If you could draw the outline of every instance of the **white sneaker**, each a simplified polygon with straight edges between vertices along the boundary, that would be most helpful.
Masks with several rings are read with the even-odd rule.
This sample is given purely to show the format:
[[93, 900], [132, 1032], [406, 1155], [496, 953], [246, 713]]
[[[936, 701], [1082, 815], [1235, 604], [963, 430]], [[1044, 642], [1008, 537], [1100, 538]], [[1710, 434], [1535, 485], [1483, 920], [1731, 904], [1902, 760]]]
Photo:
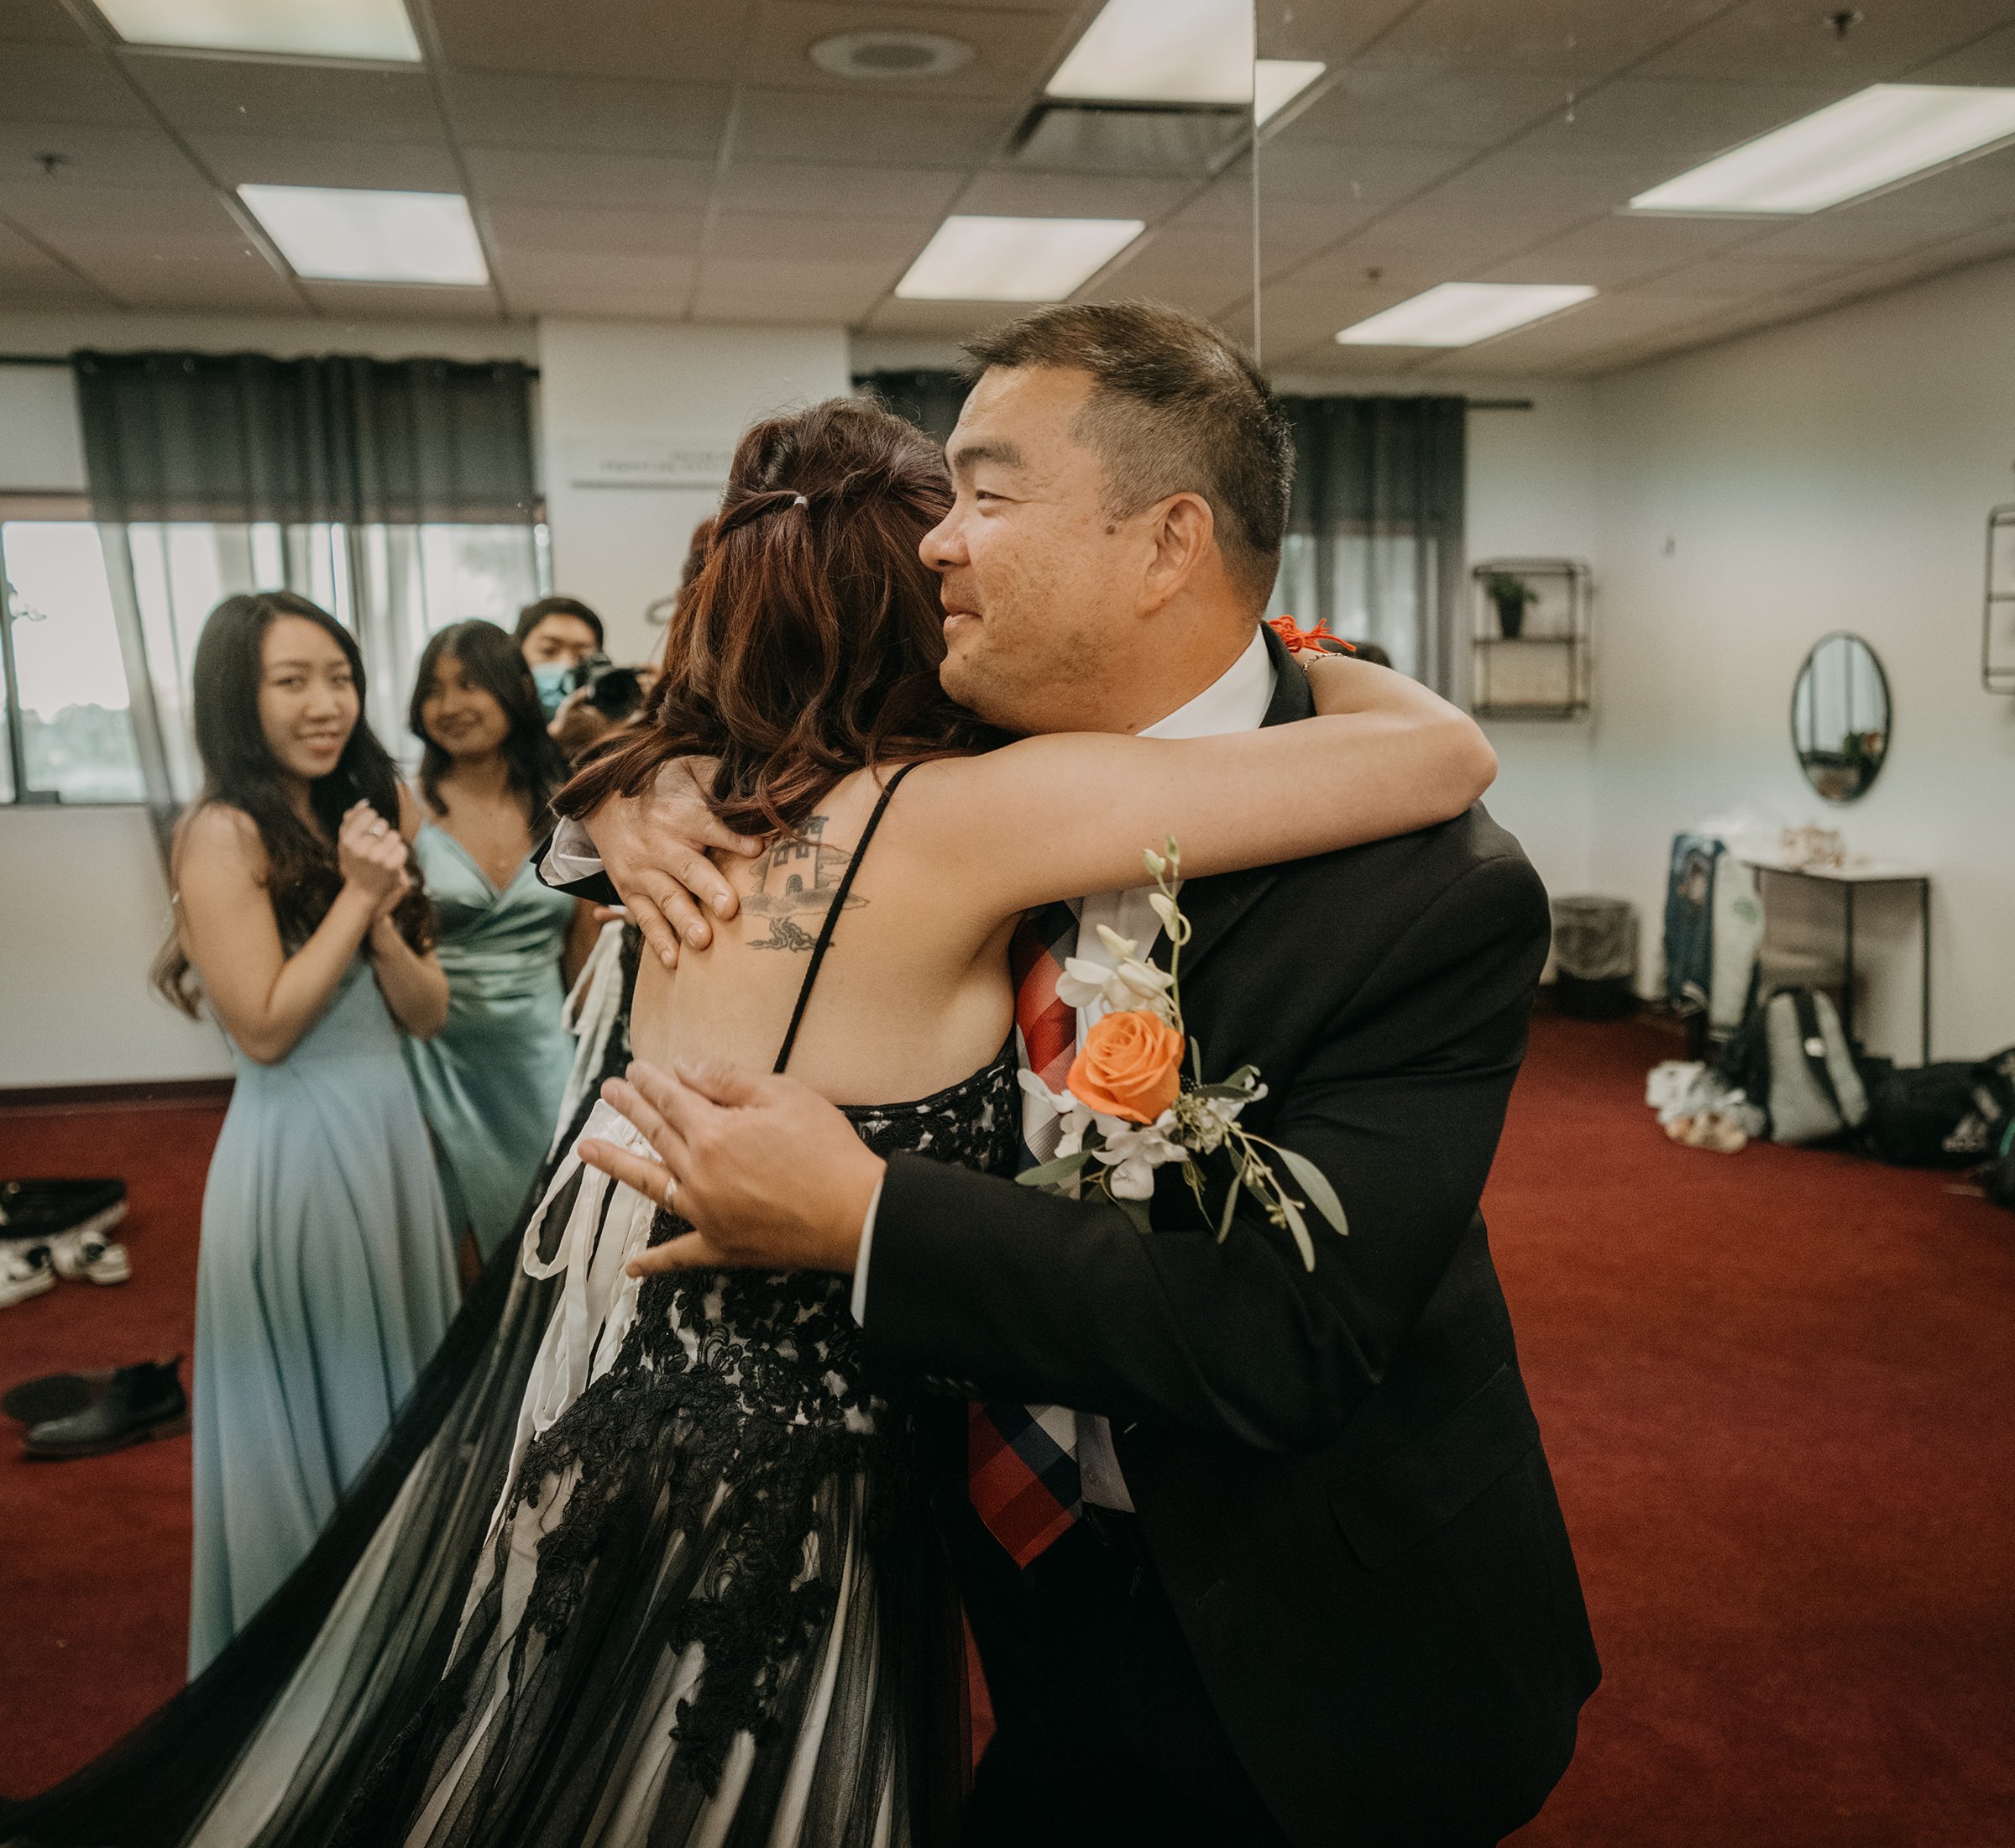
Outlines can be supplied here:
[[48, 1244], [40, 1242], [0, 1241], [0, 1309], [36, 1297], [54, 1287], [56, 1279]]
[[[129, 1257], [123, 1245], [107, 1238], [95, 1221], [57, 1236], [49, 1243], [48, 1255], [56, 1275], [65, 1280], [107, 1285], [127, 1282], [132, 1275]], [[123, 1216], [123, 1207], [114, 1217]]]

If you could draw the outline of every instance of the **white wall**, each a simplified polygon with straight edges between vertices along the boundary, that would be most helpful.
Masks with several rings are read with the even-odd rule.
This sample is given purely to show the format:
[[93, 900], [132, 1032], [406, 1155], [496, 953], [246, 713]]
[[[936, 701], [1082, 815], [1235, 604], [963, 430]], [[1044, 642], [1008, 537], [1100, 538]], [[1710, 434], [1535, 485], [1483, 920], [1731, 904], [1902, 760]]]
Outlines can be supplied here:
[[82, 493], [86, 484], [74, 373], [67, 367], [32, 365], [0, 365], [0, 493]]
[[230, 1071], [228, 1051], [215, 1027], [183, 1018], [147, 987], [147, 971], [165, 937], [170, 915], [166, 886], [144, 811], [137, 807], [0, 808], [0, 1087], [207, 1077]]
[[[2015, 1040], [2015, 702], [1984, 693], [1978, 680], [1985, 518], [1991, 505], [2015, 499], [2015, 264], [2003, 261], [1602, 381], [1595, 393], [1600, 614], [1590, 853], [1594, 882], [1646, 908], [1647, 980], [1656, 975], [1656, 929], [1669, 836], [1708, 816], [1733, 809], [1838, 828], [1854, 851], [1924, 867], [1934, 875], [1934, 1057], [1975, 1056]], [[1892, 750], [1871, 793], [1849, 807], [1827, 805], [1803, 782], [1788, 743], [1788, 705], [1796, 673], [1813, 641], [1836, 628], [1863, 634], [1887, 667], [1894, 704]], [[1883, 921], [1868, 908], [1871, 1003], [1863, 1025], [1876, 1050], [1915, 1060], [1915, 934], [1900, 899]]]
[[[842, 328], [748, 328], [650, 323], [544, 320], [539, 328], [543, 463], [557, 590], [580, 597], [604, 615], [615, 657], [641, 657], [657, 640], [642, 620], [646, 605], [675, 589], [693, 526], [715, 509], [735, 438], [751, 421], [772, 411], [850, 391], [847, 338]], [[631, 466], [651, 484], [614, 484]], [[663, 466], [671, 457], [683, 458], [686, 467]]]

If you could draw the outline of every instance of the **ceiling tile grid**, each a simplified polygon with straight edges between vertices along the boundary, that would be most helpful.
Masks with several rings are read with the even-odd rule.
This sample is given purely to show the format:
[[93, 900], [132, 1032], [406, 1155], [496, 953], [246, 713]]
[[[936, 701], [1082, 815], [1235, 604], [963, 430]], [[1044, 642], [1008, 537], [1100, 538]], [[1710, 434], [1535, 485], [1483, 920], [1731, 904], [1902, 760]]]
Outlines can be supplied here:
[[[1141, 218], [1148, 233], [1084, 289], [1088, 298], [1155, 295], [1247, 327], [1251, 297], [1252, 169], [1240, 159], [1215, 175], [1035, 171], [1013, 160], [1014, 135], [1098, 4], [1091, 0], [408, 0], [427, 63], [389, 67], [166, 52], [121, 45], [83, 0], [0, 0], [0, 303], [238, 309], [347, 318], [574, 315], [835, 322], [929, 340], [968, 334], [1016, 311], [996, 304], [899, 301], [893, 288], [946, 213]], [[1327, 73], [1264, 138], [1259, 160], [1264, 329], [1269, 359], [1349, 373], [1447, 369], [1445, 355], [1337, 346], [1336, 331], [1441, 281], [1581, 282], [1603, 292], [1586, 307], [1458, 355], [1465, 369], [1596, 369], [2003, 254], [2015, 243], [2015, 151], [2002, 151], [1807, 218], [1645, 218], [1627, 212], [1632, 193], [1876, 81], [2015, 84], [2015, 0], [1861, 0], [1844, 34], [1814, 0], [1258, 0], [1262, 54], [1322, 60]], [[467, 192], [495, 278], [487, 290], [302, 283], [277, 266], [242, 218], [231, 189], [249, 183]], [[950, 36], [971, 55], [940, 77], [849, 79], [820, 67], [811, 50], [835, 34], [886, 30]]]

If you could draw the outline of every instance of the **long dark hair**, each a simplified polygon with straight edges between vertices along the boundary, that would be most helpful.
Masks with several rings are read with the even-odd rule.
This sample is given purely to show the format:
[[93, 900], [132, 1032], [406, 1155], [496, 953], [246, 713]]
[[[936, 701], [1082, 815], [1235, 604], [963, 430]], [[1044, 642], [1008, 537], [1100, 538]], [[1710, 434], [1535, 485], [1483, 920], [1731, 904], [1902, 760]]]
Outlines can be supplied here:
[[[348, 631], [313, 602], [285, 591], [234, 595], [220, 603], [207, 620], [196, 647], [191, 678], [194, 733], [206, 780], [191, 812], [213, 802], [240, 809], [255, 824], [266, 857], [266, 886], [282, 940], [290, 953], [314, 933], [343, 884], [335, 843], [341, 817], [360, 798], [395, 828], [400, 814], [396, 767], [363, 716], [367, 683], [360, 652]], [[359, 715], [334, 768], [310, 784], [309, 801], [322, 832], [306, 826], [290, 803], [280, 767], [267, 743], [259, 710], [264, 638], [273, 621], [284, 615], [316, 623], [343, 650], [353, 676]], [[201, 990], [173, 924], [152, 972], [153, 983], [174, 1005], [195, 1016]], [[423, 893], [417, 863], [408, 859], [413, 888], [393, 915], [401, 935], [418, 950], [432, 946], [433, 909]]]
[[501, 747], [509, 788], [524, 806], [528, 821], [536, 833], [553, 793], [568, 773], [564, 756], [549, 735], [533, 677], [516, 641], [492, 622], [474, 618], [452, 625], [432, 636], [420, 657], [409, 708], [409, 728], [425, 746], [417, 777], [427, 804], [437, 814], [446, 814], [438, 786], [453, 760], [424, 729], [423, 707], [443, 657], [451, 655], [462, 664], [470, 680], [497, 701], [510, 726]]
[[1001, 736], [944, 694], [937, 674], [945, 651], [938, 579], [918, 556], [920, 539], [950, 508], [952, 489], [940, 451], [911, 424], [866, 400], [835, 400], [754, 424], [738, 443], [722, 507], [699, 574], [678, 600], [667, 625], [662, 673], [642, 724], [593, 758], [554, 798], [556, 812], [581, 816], [613, 793], [638, 794], [669, 759], [698, 754], [719, 759], [709, 805], [729, 827], [761, 836], [794, 832], [835, 783], [863, 767], [985, 747]]

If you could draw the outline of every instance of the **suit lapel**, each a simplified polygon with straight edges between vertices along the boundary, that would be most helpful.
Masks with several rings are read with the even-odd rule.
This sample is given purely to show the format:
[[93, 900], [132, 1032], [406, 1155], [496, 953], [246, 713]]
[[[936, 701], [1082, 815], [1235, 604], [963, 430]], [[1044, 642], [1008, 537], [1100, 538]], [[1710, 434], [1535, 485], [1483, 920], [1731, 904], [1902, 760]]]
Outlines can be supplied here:
[[[1262, 897], [1279, 877], [1279, 867], [1261, 868], [1184, 882], [1179, 902], [1191, 926], [1191, 937], [1183, 951], [1179, 970], [1185, 976], [1191, 973], [1238, 920]], [[1263, 728], [1312, 716], [1314, 707], [1306, 674], [1271, 630], [1261, 631], [1275, 673], [1274, 693], [1262, 721]], [[1166, 961], [1166, 936], [1157, 938], [1153, 954]]]

